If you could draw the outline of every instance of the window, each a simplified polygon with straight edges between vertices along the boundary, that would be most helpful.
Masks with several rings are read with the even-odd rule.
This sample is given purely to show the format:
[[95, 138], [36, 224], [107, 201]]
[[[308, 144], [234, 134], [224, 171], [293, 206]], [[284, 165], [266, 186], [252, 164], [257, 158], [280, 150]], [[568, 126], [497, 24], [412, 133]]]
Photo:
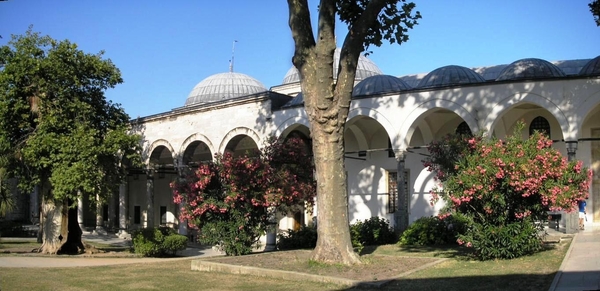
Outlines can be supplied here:
[[455, 133], [459, 135], [463, 135], [472, 136], [472, 132], [470, 128], [467, 123], [463, 121], [464, 122], [460, 123], [456, 129]]
[[160, 223], [162, 224], [166, 224], [167, 222], [167, 207], [165, 206], [160, 206], [160, 219], [161, 219]]
[[141, 222], [141, 207], [139, 206], [134, 206], [134, 224], [140, 224]]
[[550, 126], [548, 120], [543, 117], [539, 116], [535, 118], [534, 118], [531, 123], [529, 129], [529, 136], [533, 135], [535, 131], [537, 131], [543, 134], [550, 139], [551, 135]]

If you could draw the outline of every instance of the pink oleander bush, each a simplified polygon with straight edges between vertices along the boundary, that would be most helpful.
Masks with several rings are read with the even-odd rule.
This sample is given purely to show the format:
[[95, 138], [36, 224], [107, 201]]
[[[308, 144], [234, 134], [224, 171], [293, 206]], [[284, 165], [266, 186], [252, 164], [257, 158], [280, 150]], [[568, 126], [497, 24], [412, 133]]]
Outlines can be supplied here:
[[440, 218], [453, 213], [461, 213], [469, 219], [469, 231], [459, 236], [457, 242], [468, 247], [472, 247], [479, 259], [512, 258], [540, 251], [542, 244], [539, 227], [534, 223], [546, 219], [548, 211], [573, 211], [577, 205], [577, 201], [588, 197], [591, 178], [591, 171], [585, 168], [580, 160], [568, 162], [556, 149], [552, 148], [552, 141], [540, 133], [536, 133], [526, 140], [521, 139], [522, 122], [516, 128], [515, 133], [503, 140], [493, 138], [488, 140], [480, 137], [449, 137], [444, 141], [449, 141], [450, 146], [446, 147], [443, 142], [434, 144], [429, 148], [431, 156], [424, 161], [425, 166], [436, 173], [440, 186], [432, 191], [433, 203], [442, 198], [445, 202], [445, 207], [440, 214]]
[[267, 209], [274, 209], [285, 212], [292, 207], [312, 206], [316, 192], [316, 186], [313, 176], [313, 166], [308, 143], [299, 138], [289, 138], [284, 141], [271, 139], [260, 152], [235, 157], [232, 153], [217, 154], [214, 162], [200, 164], [197, 170], [190, 174], [180, 178], [171, 184], [174, 202], [182, 206], [179, 217], [180, 221], [188, 221], [189, 226], [199, 230], [199, 242], [220, 246], [227, 255], [241, 255], [250, 253], [253, 246], [268, 227], [271, 213]]

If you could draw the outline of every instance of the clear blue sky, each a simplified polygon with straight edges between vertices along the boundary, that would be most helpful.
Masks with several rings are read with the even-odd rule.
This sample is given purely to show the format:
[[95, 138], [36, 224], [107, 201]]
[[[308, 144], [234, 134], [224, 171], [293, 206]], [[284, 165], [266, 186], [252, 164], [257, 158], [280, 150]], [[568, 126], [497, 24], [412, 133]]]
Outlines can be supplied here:
[[[267, 88], [280, 84], [291, 65], [293, 43], [287, 22], [287, 0], [220, 0], [142, 1], [10, 0], [0, 3], [0, 45], [5, 45], [13, 34], [23, 34], [31, 24], [34, 30], [57, 39], [67, 39], [78, 44], [82, 50], [93, 54], [105, 49], [105, 57], [111, 59], [121, 71], [125, 82], [106, 93], [107, 98], [121, 104], [132, 118], [164, 112], [183, 105], [188, 94], [197, 83], [210, 75], [228, 71], [233, 41], [238, 41], [235, 45], [235, 71], [247, 74], [261, 81]], [[414, 0], [423, 16], [419, 24], [410, 33], [410, 41], [400, 46], [387, 44], [379, 48], [373, 46], [371, 58], [384, 73], [398, 76], [408, 74], [428, 72], [444, 65], [458, 65], [473, 67], [506, 64], [522, 58], [535, 57], [550, 61], [559, 60], [593, 58], [600, 55], [600, 29], [595, 24], [587, 6], [590, 0], [504, 0], [424, 1]], [[338, 25], [338, 43], [342, 41], [345, 27]], [[316, 8], [318, 1], [309, 0], [309, 5]]]

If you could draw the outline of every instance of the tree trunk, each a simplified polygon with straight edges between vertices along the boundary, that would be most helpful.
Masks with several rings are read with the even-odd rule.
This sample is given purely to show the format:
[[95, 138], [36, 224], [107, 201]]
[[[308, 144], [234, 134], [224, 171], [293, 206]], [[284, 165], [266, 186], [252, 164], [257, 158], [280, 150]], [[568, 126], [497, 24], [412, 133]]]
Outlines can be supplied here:
[[328, 133], [319, 128], [318, 124], [313, 123], [312, 126], [318, 125], [310, 131], [313, 137], [313, 150], [315, 162], [317, 181], [317, 223], [318, 239], [316, 247], [312, 253], [312, 260], [328, 263], [339, 263], [348, 265], [360, 263], [359, 256], [353, 251], [348, 224], [348, 208], [346, 174], [344, 164], [343, 129]]
[[45, 194], [42, 199], [40, 228], [42, 226], [42, 238], [43, 242], [39, 252], [46, 254], [59, 254], [63, 253], [74, 254], [84, 250], [82, 239], [82, 232], [77, 222], [77, 209], [70, 206], [68, 199], [56, 201], [52, 199], [47, 199]]

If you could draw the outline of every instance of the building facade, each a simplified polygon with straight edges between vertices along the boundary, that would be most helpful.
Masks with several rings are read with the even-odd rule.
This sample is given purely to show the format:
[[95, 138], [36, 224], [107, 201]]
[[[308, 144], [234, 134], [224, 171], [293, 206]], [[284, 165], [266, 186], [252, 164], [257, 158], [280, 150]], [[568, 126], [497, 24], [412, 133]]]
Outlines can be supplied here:
[[[397, 77], [384, 74], [371, 60], [360, 56], [352, 102], [345, 132], [346, 160], [350, 223], [376, 216], [388, 219], [392, 224], [411, 223], [420, 217], [436, 215], [443, 205], [439, 202], [431, 206], [429, 192], [435, 185], [433, 175], [424, 168], [421, 161], [427, 153], [427, 144], [453, 132], [486, 132], [488, 136], [503, 137], [512, 132], [518, 121], [524, 121], [527, 126], [522, 138], [526, 138], [535, 130], [545, 131], [554, 142], [553, 146], [567, 156], [583, 161], [594, 173], [588, 201], [588, 223], [600, 223], [600, 58], [551, 62], [539, 59], [524, 59], [505, 65], [472, 69], [460, 66], [444, 66], [429, 73]], [[259, 81], [240, 73], [228, 72], [210, 76], [196, 85], [181, 107], [162, 113], [132, 120], [133, 131], [143, 137], [145, 169], [132, 170], [119, 192], [102, 211], [90, 211], [83, 206], [80, 213], [80, 223], [87, 228], [102, 224], [116, 229], [125, 230], [162, 225], [176, 227], [185, 233], [185, 227], [177, 220], [179, 205], [174, 205], [169, 184], [184, 169], [190, 169], [202, 161], [212, 160], [215, 153], [231, 152], [242, 153], [249, 149], [260, 148], [269, 136], [284, 137], [294, 133], [310, 139], [310, 126], [304, 108], [297, 69], [291, 67], [281, 85], [265, 88]], [[279, 229], [289, 229], [312, 220], [303, 213], [281, 218]], [[562, 224], [566, 223], [564, 214]]]

